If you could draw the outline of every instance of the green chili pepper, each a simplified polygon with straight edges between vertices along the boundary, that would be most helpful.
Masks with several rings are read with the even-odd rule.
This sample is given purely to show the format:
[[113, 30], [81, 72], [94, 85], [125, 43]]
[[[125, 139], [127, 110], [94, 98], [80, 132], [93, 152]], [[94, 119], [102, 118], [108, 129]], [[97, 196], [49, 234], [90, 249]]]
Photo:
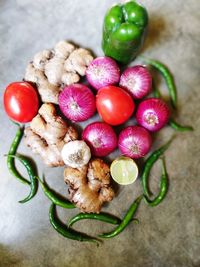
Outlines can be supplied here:
[[143, 197], [143, 195], [141, 196], [139, 196], [132, 204], [129, 208], [122, 221], [121, 222], [113, 231], [99, 235], [99, 237], [106, 238], [111, 238], [117, 235], [123, 231], [131, 221], [135, 213], [136, 212]]
[[78, 232], [70, 228], [69, 228], [59, 220], [56, 216], [56, 206], [53, 202], [50, 207], [49, 214], [49, 216], [50, 222], [53, 227], [58, 233], [67, 238], [79, 241], [92, 242], [99, 244], [100, 240], [97, 239], [93, 237], [87, 235], [83, 233]]
[[168, 187], [168, 176], [165, 163], [164, 160], [165, 159], [162, 159], [162, 163], [163, 169], [161, 178], [160, 187], [160, 191], [157, 197], [156, 197], [152, 200], [151, 201], [148, 197], [144, 196], [144, 198], [147, 204], [148, 204], [153, 207], [158, 205], [165, 197], [167, 193]]
[[60, 196], [60, 195], [50, 188], [49, 187], [46, 183], [46, 182], [44, 183], [38, 176], [37, 178], [39, 181], [41, 186], [44, 193], [52, 202], [58, 206], [69, 209], [75, 208], [75, 205], [71, 203], [71, 202], [64, 198]]
[[123, 4], [117, 4], [111, 7], [106, 14], [104, 19], [102, 47], [105, 55], [113, 58], [121, 63], [126, 64], [133, 60], [136, 56], [142, 45], [146, 34], [146, 30], [148, 23], [148, 14], [145, 8], [140, 5], [134, 1], [129, 1]]
[[28, 185], [30, 185], [30, 182], [20, 175], [16, 168], [15, 163], [15, 158], [10, 156], [12, 156], [15, 155], [20, 142], [24, 132], [24, 127], [20, 127], [20, 125], [16, 123], [15, 124], [19, 127], [16, 133], [16, 135], [10, 147], [7, 157], [7, 166], [10, 173], [15, 177], [22, 183]]
[[151, 195], [151, 191], [150, 193], [148, 185], [148, 180], [151, 169], [153, 166], [153, 165], [159, 158], [167, 149], [171, 143], [172, 141], [172, 139], [171, 139], [164, 145], [152, 153], [147, 159], [144, 165], [144, 167], [143, 172], [141, 177], [142, 183], [144, 194], [145, 195], [148, 197]]
[[171, 102], [173, 107], [176, 108], [177, 104], [177, 91], [173, 76], [170, 71], [164, 64], [159, 61], [151, 59], [146, 59], [148, 58], [141, 57], [146, 63], [152, 66], [161, 73], [165, 80], [169, 93], [169, 94], [171, 98]]
[[193, 131], [194, 130], [192, 126], [183, 126], [179, 124], [172, 119], [170, 119], [169, 122], [169, 124], [174, 130], [182, 132], [185, 131]]
[[101, 213], [98, 214], [94, 213], [80, 213], [71, 218], [68, 222], [68, 227], [70, 227], [76, 222], [80, 220], [89, 219], [97, 220], [106, 222], [112, 224], [116, 225], [120, 223], [121, 223], [121, 219], [118, 218], [113, 215], [106, 213], [101, 212]]
[[24, 156], [20, 155], [10, 155], [10, 157], [13, 157], [18, 159], [23, 165], [26, 169], [30, 179], [31, 183], [30, 185], [31, 189], [29, 195], [24, 199], [20, 201], [19, 202], [19, 203], [23, 203], [27, 202], [33, 198], [36, 194], [38, 189], [38, 181], [36, 177], [35, 169], [34, 169], [30, 160]]

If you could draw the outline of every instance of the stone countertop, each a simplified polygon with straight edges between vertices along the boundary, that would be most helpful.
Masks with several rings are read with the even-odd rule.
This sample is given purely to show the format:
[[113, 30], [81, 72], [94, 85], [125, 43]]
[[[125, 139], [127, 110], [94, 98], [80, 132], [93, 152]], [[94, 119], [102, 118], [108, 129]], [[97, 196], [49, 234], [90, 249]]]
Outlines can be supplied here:
[[[83, 0], [69, 0], [65, 1], [57, 0], [0, 0], [0, 76], [1, 98], [1, 133], [0, 164], [1, 168], [0, 191], [0, 267], [77, 267], [81, 266], [110, 267], [200, 267], [200, 255], [199, 251], [200, 241], [200, 195], [199, 191], [200, 185], [200, 148], [199, 144], [200, 136], [200, 105], [199, 82], [200, 70], [199, 66], [200, 36], [200, 0], [182, 1], [178, 0], [170, 1], [153, 1], [147, 0], [141, 1], [148, 9], [150, 17], [149, 33], [143, 51], [146, 56], [158, 59], [166, 63], [175, 75], [175, 80], [178, 88], [179, 104], [179, 111], [176, 118], [183, 124], [192, 124], [196, 130], [192, 133], [179, 133], [166, 154], [166, 159], [170, 180], [170, 187], [165, 201], [157, 207], [150, 208], [143, 202], [136, 216], [140, 221], [139, 225], [132, 224], [122, 233], [117, 237], [106, 241], [98, 248], [92, 244], [75, 242], [64, 238], [55, 232], [49, 224], [48, 211], [50, 203], [40, 190], [36, 197], [31, 201], [23, 205], [17, 202], [27, 194], [27, 188], [16, 181], [8, 172], [4, 155], [8, 152], [9, 146], [16, 132], [16, 126], [12, 125], [4, 113], [2, 101], [3, 92], [6, 85], [13, 81], [22, 80], [27, 63], [35, 53], [45, 48], [52, 48], [57, 41], [64, 39], [72, 40], [80, 45], [91, 49], [98, 55], [102, 55], [101, 44], [101, 32], [103, 17], [106, 10], [116, 1], [110, 0]], [[128, 206], [141, 191], [139, 179], [134, 185], [120, 188], [119, 194], [105, 210], [109, 211], [119, 216], [123, 216]], [[49, 184], [62, 193], [66, 194], [66, 187], [63, 182], [63, 168], [51, 169], [45, 168], [38, 157], [34, 156], [40, 174], [45, 173]], [[112, 229], [112, 226], [97, 222], [88, 221], [79, 223], [74, 227], [90, 234]], [[174, 133], [167, 127], [156, 135], [154, 147], [158, 147]], [[78, 211], [59, 209], [59, 215], [64, 221]], [[153, 171], [151, 180], [155, 190], [160, 168], [159, 162]], [[32, 156], [30, 150], [21, 143], [19, 152]], [[160, 86], [166, 94], [165, 85], [161, 79]]]

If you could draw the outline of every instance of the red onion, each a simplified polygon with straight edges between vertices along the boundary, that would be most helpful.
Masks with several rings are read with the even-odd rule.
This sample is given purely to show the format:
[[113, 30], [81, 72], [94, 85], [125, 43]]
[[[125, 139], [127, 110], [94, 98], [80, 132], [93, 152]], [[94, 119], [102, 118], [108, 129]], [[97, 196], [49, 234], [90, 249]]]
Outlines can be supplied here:
[[150, 133], [144, 128], [140, 126], [129, 126], [120, 132], [118, 143], [118, 146], [122, 154], [131, 158], [140, 158], [145, 156], [150, 150], [152, 143], [152, 139]]
[[95, 97], [91, 91], [87, 86], [80, 84], [74, 84], [64, 88], [62, 92], [60, 93], [58, 101], [59, 102], [59, 106], [64, 115], [69, 119], [73, 121], [78, 122], [84, 121], [90, 118], [95, 112], [96, 108]]
[[130, 67], [125, 70], [122, 74], [120, 80], [120, 86], [125, 89], [131, 94], [134, 99], [140, 99], [150, 93], [152, 85], [152, 78], [147, 68], [143, 66], [139, 65], [131, 67]]
[[170, 113], [169, 109], [167, 105], [163, 100], [156, 98], [150, 98], [141, 102], [138, 107], [136, 114], [136, 119], [138, 123], [139, 124], [150, 131], [154, 132], [159, 130], [164, 127], [167, 123], [169, 119]]
[[113, 85], [118, 83], [120, 78], [120, 70], [116, 62], [112, 59], [108, 57], [98, 57], [91, 62], [86, 71], [86, 75], [87, 79], [91, 86], [92, 86], [97, 90], [101, 88], [109, 85]]
[[84, 129], [84, 130], [82, 134], [82, 139], [87, 143], [91, 150], [92, 154], [92, 155], [101, 157], [106, 156], [114, 150], [117, 146], [117, 138], [116, 134], [111, 126], [103, 122], [95, 122], [90, 124]]

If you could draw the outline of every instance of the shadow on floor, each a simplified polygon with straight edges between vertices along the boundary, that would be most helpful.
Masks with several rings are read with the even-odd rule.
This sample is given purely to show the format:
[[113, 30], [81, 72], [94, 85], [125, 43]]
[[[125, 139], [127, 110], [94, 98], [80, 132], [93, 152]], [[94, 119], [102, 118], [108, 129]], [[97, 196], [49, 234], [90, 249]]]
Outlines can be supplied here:
[[156, 43], [160, 41], [162, 39], [163, 41], [162, 35], [166, 28], [166, 23], [163, 17], [158, 15], [159, 14], [151, 14], [150, 17], [148, 29], [146, 39], [143, 47], [141, 52], [143, 52], [147, 50], [152, 47], [154, 47]]
[[23, 255], [21, 255], [17, 252], [14, 251], [8, 247], [4, 246], [5, 245], [0, 244], [0, 267], [19, 267], [21, 266], [21, 262], [23, 259]]

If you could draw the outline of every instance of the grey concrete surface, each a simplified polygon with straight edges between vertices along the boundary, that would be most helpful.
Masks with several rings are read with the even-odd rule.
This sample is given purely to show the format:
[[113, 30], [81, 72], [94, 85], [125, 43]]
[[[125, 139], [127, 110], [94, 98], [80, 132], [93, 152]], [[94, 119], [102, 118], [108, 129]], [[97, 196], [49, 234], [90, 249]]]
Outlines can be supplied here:
[[[1, 98], [0, 127], [0, 164], [1, 168], [0, 175], [0, 267], [77, 267], [81, 266], [114, 267], [200, 267], [200, 166], [199, 162], [200, 156], [200, 95], [199, 90], [200, 24], [200, 0], [187, 1], [179, 0], [167, 1], [163, 0], [157, 1], [146, 0], [140, 1], [148, 7], [150, 18], [149, 34], [143, 52], [147, 56], [159, 59], [167, 64], [175, 75], [179, 98], [179, 110], [177, 117], [180, 122], [193, 125], [196, 130], [192, 133], [178, 134], [166, 155], [167, 166], [170, 178], [170, 189], [165, 201], [159, 206], [151, 209], [143, 202], [137, 214], [140, 221], [139, 225], [132, 224], [121, 234], [116, 238], [106, 241], [98, 248], [91, 244], [81, 243], [65, 239], [59, 235], [51, 228], [48, 218], [49, 201], [40, 190], [36, 197], [29, 203], [22, 205], [17, 202], [26, 195], [28, 191], [26, 187], [18, 183], [8, 172], [3, 155], [8, 151], [9, 145], [15, 134], [16, 128], [8, 119], [3, 109], [2, 98], [5, 86], [11, 82], [22, 79], [27, 62], [31, 59], [34, 54], [44, 48], [51, 48], [58, 40], [69, 39], [85, 47], [89, 47], [98, 55], [102, 55], [101, 46], [101, 30], [104, 12], [115, 0], [64, 0], [0, 0], [0, 89]], [[140, 180], [130, 186], [121, 187], [118, 196], [104, 209], [122, 217], [131, 201], [141, 192]], [[32, 156], [30, 150], [21, 143], [20, 152], [31, 156], [36, 160], [38, 168], [40, 174], [45, 173], [49, 184], [65, 195], [66, 191], [62, 176], [63, 168], [48, 169], [41, 163], [39, 157]], [[109, 226], [99, 222], [88, 221], [84, 223], [78, 223], [74, 228], [94, 234], [113, 228]], [[154, 144], [155, 148], [164, 143], [174, 132], [167, 127], [156, 135]], [[159, 162], [153, 171], [151, 180], [153, 188], [158, 191], [157, 185], [160, 168]], [[59, 216], [64, 220], [77, 212], [59, 209]], [[160, 86], [166, 94], [165, 85], [161, 79]]]

